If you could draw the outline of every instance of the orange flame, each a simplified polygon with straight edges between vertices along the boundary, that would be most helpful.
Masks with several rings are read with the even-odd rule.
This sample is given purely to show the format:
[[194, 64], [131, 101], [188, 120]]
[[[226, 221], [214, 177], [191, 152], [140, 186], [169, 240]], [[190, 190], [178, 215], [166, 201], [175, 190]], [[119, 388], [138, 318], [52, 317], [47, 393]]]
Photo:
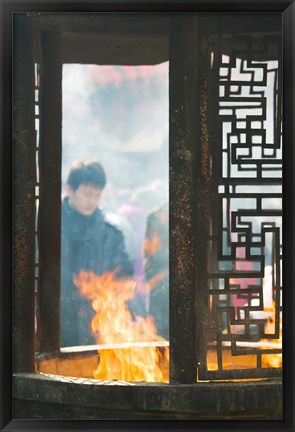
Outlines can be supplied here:
[[[257, 360], [256, 355], [232, 355], [231, 352], [230, 344], [222, 346], [222, 367], [224, 370], [237, 369], [251, 369], [257, 367]], [[280, 314], [279, 327], [279, 337], [270, 339], [262, 338], [257, 342], [255, 347], [267, 350], [281, 350], [282, 346], [282, 317]], [[262, 368], [282, 368], [282, 353], [276, 353], [262, 354]], [[262, 310], [269, 313], [264, 329], [264, 333], [268, 335], [275, 335], [275, 316], [276, 306], [274, 301], [272, 301], [272, 307], [266, 307]], [[218, 370], [217, 349], [213, 346], [207, 353], [207, 364], [208, 370]], [[235, 325], [235, 330], [242, 331], [237, 327], [244, 328], [243, 324], [239, 326]], [[243, 342], [246, 347], [248, 342]], [[227, 333], [226, 328], [223, 333]]]
[[[280, 368], [282, 367], [282, 353], [279, 353], [275, 354], [266, 354], [262, 356], [262, 363], [263, 367]], [[267, 320], [267, 322], [265, 328], [265, 333], [268, 334], [274, 334], [275, 330], [275, 303], [273, 300], [272, 304], [272, 308], [269, 308], [268, 311], [273, 313], [271, 315]], [[277, 343], [282, 346], [282, 317], [280, 313], [279, 330], [279, 338], [277, 339], [263, 339], [266, 341]]]
[[[92, 307], [97, 312], [91, 323], [92, 330], [99, 344], [124, 344], [123, 348], [110, 348], [99, 350], [100, 362], [94, 373], [95, 379], [133, 381], [160, 382], [168, 382], [167, 366], [169, 361], [168, 347], [164, 347], [163, 352], [150, 343], [162, 340], [157, 334], [156, 328], [152, 317], [137, 317], [134, 321], [127, 305], [127, 301], [134, 297], [136, 286], [136, 281], [125, 278], [116, 278], [116, 271], [108, 272], [100, 276], [83, 270], [75, 280], [76, 285], [80, 288], [82, 294], [92, 301]], [[131, 346], [138, 342], [143, 342], [142, 346]]]
[[146, 238], [144, 241], [143, 246], [143, 250], [145, 255], [154, 255], [158, 249], [160, 242], [160, 240], [158, 236], [154, 235], [150, 238]]

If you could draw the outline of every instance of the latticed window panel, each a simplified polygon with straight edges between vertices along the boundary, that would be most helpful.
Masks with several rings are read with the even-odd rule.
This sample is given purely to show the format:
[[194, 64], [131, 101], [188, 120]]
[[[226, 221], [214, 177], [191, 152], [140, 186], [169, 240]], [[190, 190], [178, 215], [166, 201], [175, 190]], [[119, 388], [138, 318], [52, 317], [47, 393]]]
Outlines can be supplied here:
[[[281, 38], [265, 36], [255, 40], [250, 35], [244, 36], [220, 34], [219, 45], [212, 48], [209, 75], [212, 79], [207, 92], [208, 101], [216, 101], [208, 105], [208, 130], [212, 131], [210, 145], [210, 172], [211, 178], [208, 269], [207, 304], [204, 349], [200, 359], [198, 375], [199, 379], [265, 378], [281, 375], [282, 356], [282, 165], [281, 102], [281, 64], [280, 60]], [[226, 38], [226, 49], [223, 53], [223, 44]]]

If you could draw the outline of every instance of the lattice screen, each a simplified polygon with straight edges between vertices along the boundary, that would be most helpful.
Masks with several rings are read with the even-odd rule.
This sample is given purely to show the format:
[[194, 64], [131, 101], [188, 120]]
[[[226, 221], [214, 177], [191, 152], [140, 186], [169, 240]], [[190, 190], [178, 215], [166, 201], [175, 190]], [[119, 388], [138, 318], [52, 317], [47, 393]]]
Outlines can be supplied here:
[[[210, 223], [209, 256], [206, 335], [206, 353], [201, 359], [199, 379], [245, 378], [280, 376], [282, 361], [282, 342], [281, 338], [282, 322], [282, 147], [281, 124], [281, 65], [279, 56], [281, 43], [280, 37], [263, 37], [256, 41], [250, 36], [226, 35], [226, 53], [222, 52], [225, 35], [221, 34], [217, 48], [211, 51], [211, 64], [208, 79], [208, 106], [209, 114], [208, 129], [211, 134], [211, 165], [212, 185], [210, 206], [211, 218]], [[278, 54], [276, 59], [268, 54], [269, 47]]]

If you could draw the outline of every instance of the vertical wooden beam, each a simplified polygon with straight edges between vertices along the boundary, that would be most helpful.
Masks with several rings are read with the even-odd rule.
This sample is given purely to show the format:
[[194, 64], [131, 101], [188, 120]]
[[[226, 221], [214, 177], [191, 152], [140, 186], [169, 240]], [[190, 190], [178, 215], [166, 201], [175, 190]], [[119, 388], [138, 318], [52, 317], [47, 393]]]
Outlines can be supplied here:
[[198, 371], [199, 376], [207, 366], [208, 319], [208, 303], [210, 300], [208, 294], [208, 260], [215, 259], [212, 255], [215, 251], [214, 246], [209, 255], [209, 244], [210, 222], [213, 223], [213, 218], [217, 218], [216, 211], [213, 207], [214, 202], [211, 197], [216, 196], [212, 181], [212, 154], [219, 149], [212, 149], [212, 137], [216, 132], [216, 122], [212, 121], [212, 112], [217, 109], [216, 105], [218, 101], [216, 92], [213, 91], [213, 82], [214, 78], [211, 69], [210, 61], [211, 63], [210, 48], [207, 41], [211, 30], [216, 29], [216, 17], [206, 15], [199, 18], [198, 33], [198, 51], [197, 53], [199, 66], [198, 69], [198, 112], [197, 119], [199, 132], [197, 150], [197, 160], [198, 165], [196, 171], [197, 182], [195, 198], [197, 202], [196, 225], [196, 252], [197, 258], [196, 262], [197, 280], [197, 326], [196, 330], [197, 340], [197, 349]]
[[169, 125], [170, 153], [169, 159], [170, 169], [170, 217], [169, 221], [170, 227], [170, 372], [170, 382], [186, 384], [196, 382], [196, 315], [195, 311], [196, 303], [196, 212], [198, 205], [196, 198], [196, 183], [197, 173], [201, 166], [197, 164], [198, 126], [197, 57], [197, 18], [195, 14], [185, 15], [178, 14], [170, 19], [169, 78], [169, 101], [170, 121]]
[[34, 262], [35, 198], [34, 194], [35, 180], [35, 146], [34, 107], [34, 67], [32, 30], [29, 17], [18, 15], [14, 16], [13, 76], [13, 211], [12, 215], [13, 221], [13, 346], [13, 372], [30, 372], [34, 370]]
[[62, 66], [60, 58], [60, 35], [45, 31], [41, 36], [41, 85], [40, 98], [41, 102], [40, 113], [40, 150], [39, 154], [40, 180], [40, 202], [38, 223], [39, 235], [40, 279], [40, 352], [53, 352], [59, 349], [60, 343], [60, 238], [61, 204], [61, 135], [62, 113]]
[[12, 331], [12, 299], [13, 295], [12, 290], [12, 183], [12, 109], [13, 103], [10, 92], [12, 87], [13, 78], [11, 56], [13, 51], [12, 22], [11, 15], [3, 5], [1, 5], [1, 23], [2, 27], [1, 32], [1, 41], [2, 45], [1, 56], [2, 61], [0, 74], [2, 95], [0, 103], [1, 118], [0, 121], [0, 134], [2, 139], [0, 146], [0, 161], [1, 166], [0, 171], [0, 205], [1, 209], [0, 232], [0, 277], [1, 281], [0, 298], [0, 338], [1, 342], [0, 351], [0, 363], [2, 366], [0, 385], [0, 399], [1, 403], [0, 416], [0, 428], [4, 429], [7, 424], [11, 422], [12, 404], [12, 398], [7, 396], [12, 393]]

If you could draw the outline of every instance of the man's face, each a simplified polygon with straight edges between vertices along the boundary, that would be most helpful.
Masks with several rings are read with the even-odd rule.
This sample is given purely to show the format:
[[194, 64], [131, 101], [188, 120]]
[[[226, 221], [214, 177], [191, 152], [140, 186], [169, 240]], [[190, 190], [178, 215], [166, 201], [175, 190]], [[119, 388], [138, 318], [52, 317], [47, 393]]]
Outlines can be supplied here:
[[69, 204], [77, 211], [83, 215], [88, 216], [92, 215], [98, 206], [100, 201], [101, 195], [102, 190], [100, 188], [90, 184], [82, 184], [74, 191], [70, 185], [66, 185], [66, 189], [69, 200]]

